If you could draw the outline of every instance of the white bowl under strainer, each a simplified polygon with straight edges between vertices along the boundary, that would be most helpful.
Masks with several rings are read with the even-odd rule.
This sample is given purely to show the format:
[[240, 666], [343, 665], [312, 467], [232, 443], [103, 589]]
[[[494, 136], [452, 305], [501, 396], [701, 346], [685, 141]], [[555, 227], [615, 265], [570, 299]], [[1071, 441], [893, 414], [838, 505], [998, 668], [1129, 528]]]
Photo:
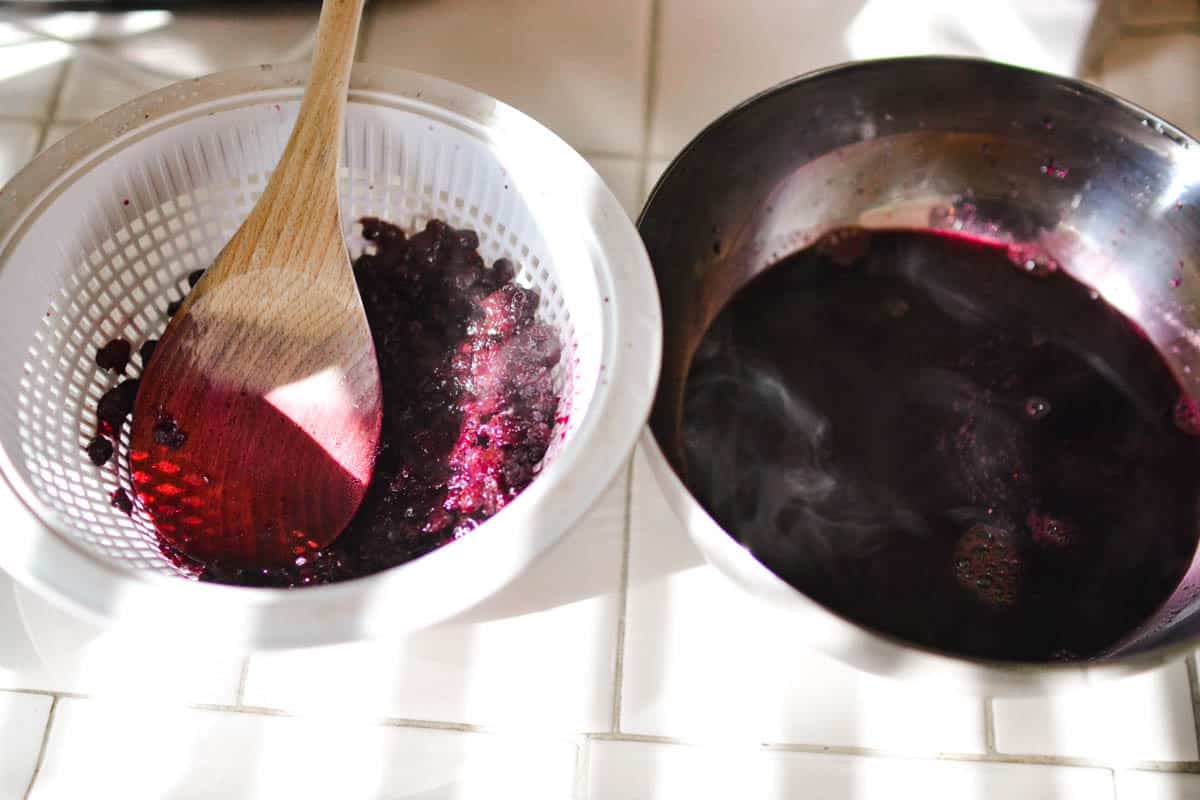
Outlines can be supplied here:
[[507, 256], [517, 267], [517, 281], [540, 291], [539, 319], [555, 327], [565, 348], [555, 379], [562, 398], [558, 423], [540, 474], [516, 500], [475, 532], [414, 562], [343, 584], [292, 590], [249, 589], [196, 583], [179, 574], [156, 546], [147, 520], [113, 509], [109, 497], [118, 486], [130, 490], [125, 458], [128, 425], [111, 463], [96, 469], [82, 449], [96, 431], [95, 401], [119, 380], [95, 368], [95, 349], [118, 335], [137, 344], [162, 332], [167, 303], [182, 296], [188, 272], [207, 266], [246, 217], [282, 151], [295, 119], [306, 69], [299, 65], [238, 70], [182, 83], [132, 102], [82, 128], [45, 152], [0, 191], [0, 469], [11, 491], [0, 489], [0, 567], [49, 597], [93, 618], [255, 649], [345, 641], [426, 625], [462, 610], [502, 586], [566, 531], [601, 493], [626, 459], [651, 404], [659, 363], [661, 331], [657, 294], [648, 259], [632, 223], [593, 170], [559, 138], [523, 114], [479, 93], [425, 76], [361, 64], [354, 68], [342, 158], [341, 206], [352, 256], [363, 247], [355, 225], [362, 216], [379, 216], [412, 231], [434, 216], [478, 232], [485, 261]]

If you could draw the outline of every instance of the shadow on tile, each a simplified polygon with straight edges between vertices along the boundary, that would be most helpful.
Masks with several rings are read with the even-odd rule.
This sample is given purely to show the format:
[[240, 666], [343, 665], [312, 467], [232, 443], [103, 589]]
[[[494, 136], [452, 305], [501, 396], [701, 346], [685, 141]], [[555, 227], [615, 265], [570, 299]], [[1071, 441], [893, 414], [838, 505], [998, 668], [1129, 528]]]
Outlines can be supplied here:
[[16, 676], [25, 675], [40, 670], [42, 665], [25, 629], [16, 599], [17, 585], [7, 574], [0, 572], [0, 639], [4, 643], [0, 650], [0, 688], [25, 688]]
[[1092, 23], [1086, 35], [1079, 60], [1079, 74], [1088, 75], [1096, 71], [1100, 66], [1104, 54], [1118, 37], [1120, 30], [1120, 17], [1119, 0], [1101, 0], [1100, 5], [1093, 18]]
[[52, 697], [0, 692], [0, 739], [4, 744], [3, 757], [0, 761], [0, 797], [9, 798], [24, 797], [35, 767], [52, 702]]
[[1200, 36], [1195, 32], [1178, 32], [1157, 36], [1122, 37], [1106, 48], [1097, 75], [1092, 77], [1108, 90], [1151, 111], [1195, 136], [1200, 135]]
[[[13, 594], [17, 617], [23, 624], [33, 659], [25, 658], [26, 667], [6, 677], [18, 688], [71, 692], [139, 701], [149, 698], [224, 704], [234, 702], [244, 657], [240, 652], [218, 652], [210, 647], [190, 646], [179, 639], [168, 646], [156, 635], [104, 629], [59, 608], [26, 588], [18, 586]], [[0, 656], [0, 680], [5, 679], [5, 659]]]
[[401, 636], [369, 642], [258, 655], [251, 659], [244, 695], [247, 705], [339, 717], [433, 720], [483, 725], [493, 728], [568, 732], [605, 731], [610, 729], [625, 508], [626, 473], [625, 469], [582, 523], [507, 588], [451, 621]]
[[447, 622], [446, 624], [471, 624], [520, 616], [574, 603], [598, 596], [616, 593], [619, 587], [619, 563], [624, 529], [628, 467], [622, 469], [614, 481], [580, 522], [535, 562], [528, 570], [499, 592]]
[[[543, 755], [568, 764], [567, 753], [553, 749], [512, 746], [495, 737], [353, 724], [294, 720], [196, 710], [162, 711], [140, 708], [125, 713], [119, 708], [89, 701], [65, 701], [60, 709], [34, 798], [83, 796], [192, 797], [229, 795], [245, 798], [304, 797], [387, 797], [423, 800], [486, 796], [481, 790], [489, 783], [507, 785], [508, 792], [492, 796], [549, 797], [570, 778], [563, 765], [543, 771], [551, 777], [527, 777]], [[503, 768], [510, 759], [524, 768], [507, 775]]]
[[632, 796], [646, 800], [714, 800], [737, 797], [758, 800], [811, 797], [859, 800], [881, 797], [924, 798], [961, 798], [965, 800], [996, 800], [1010, 797], [1025, 800], [1092, 800], [1112, 797], [1112, 780], [1107, 770], [1020, 764], [985, 764], [937, 760], [907, 759], [761, 751], [752, 747], [720, 748], [626, 742], [594, 742], [592, 746], [586, 796], [593, 800], [623, 800]]
[[563, 2], [559, 0], [441, 0], [437, 2], [377, 2], [370, 12], [364, 34], [364, 61], [413, 69], [475, 88], [499, 98], [544, 123], [582, 152], [632, 155], [641, 152], [650, 0], [608, 0], [602, 3]]

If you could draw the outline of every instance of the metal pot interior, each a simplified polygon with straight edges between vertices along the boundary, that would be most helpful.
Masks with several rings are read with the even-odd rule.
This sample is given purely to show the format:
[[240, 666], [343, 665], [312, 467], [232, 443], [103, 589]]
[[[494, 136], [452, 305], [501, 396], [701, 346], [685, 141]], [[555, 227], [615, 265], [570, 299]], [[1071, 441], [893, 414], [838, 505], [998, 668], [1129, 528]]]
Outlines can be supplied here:
[[[651, 421], [652, 431], [672, 469], [685, 478], [680, 419], [690, 359], [706, 329], [733, 294], [754, 276], [834, 229], [856, 226], [868, 229], [949, 230], [1011, 244], [1038, 260], [1050, 260], [1093, 288], [1146, 332], [1189, 393], [1200, 390], [1200, 143], [1145, 111], [1081, 83], [987, 62], [936, 58], [865, 62], [809, 75], [754, 97], [712, 124], [675, 160], [657, 186], [638, 223], [657, 277], [664, 313], [664, 366]], [[1200, 628], [1200, 560], [1194, 560], [1181, 585], [1152, 620], [1109, 652], [1111, 659], [1191, 639]]]

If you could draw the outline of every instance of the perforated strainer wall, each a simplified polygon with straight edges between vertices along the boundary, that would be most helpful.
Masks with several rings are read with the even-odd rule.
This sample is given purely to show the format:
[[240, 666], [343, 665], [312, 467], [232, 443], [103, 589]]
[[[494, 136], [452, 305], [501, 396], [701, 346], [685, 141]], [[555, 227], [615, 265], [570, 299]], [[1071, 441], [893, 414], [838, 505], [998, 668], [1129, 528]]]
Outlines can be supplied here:
[[[122, 377], [103, 374], [93, 363], [96, 348], [121, 335], [137, 345], [160, 334], [166, 323], [166, 306], [185, 292], [187, 273], [208, 266], [252, 207], [284, 145], [295, 116], [296, 104], [263, 104], [194, 119], [143, 138], [76, 179], [35, 221], [11, 261], [39, 264], [33, 274], [7, 269], [0, 279], [0, 292], [21, 291], [31, 304], [3, 323], [4, 331], [31, 343], [25, 348], [6, 347], [0, 358], [5, 375], [21, 375], [16, 383], [2, 387], [4, 414], [15, 415], [0, 433], [9, 452], [21, 454], [19, 466], [43, 502], [60, 515], [78, 541], [97, 554], [134, 567], [172, 573], [177, 571], [157, 549], [146, 520], [127, 516], [111, 506], [111, 495], [119, 486], [132, 494], [125, 464], [128, 425], [120, 438], [117, 456], [101, 469], [90, 464], [83, 448], [96, 432], [95, 402]], [[380, 216], [413, 231], [433, 216], [478, 232], [484, 260], [508, 257], [518, 268], [517, 281], [540, 291], [539, 318], [557, 328], [565, 353], [554, 378], [563, 402], [547, 462], [566, 444], [591, 397], [599, 370], [599, 335], [581, 336], [579, 331], [596, 327], [597, 289], [574, 273], [568, 282], [559, 279], [563, 246], [549, 246], [522, 193], [522, 176], [483, 142], [450, 126], [391, 108], [352, 104], [349, 112], [341, 184], [343, 218], [352, 256], [362, 248], [355, 221], [364, 216]], [[141, 362], [135, 355], [126, 377], [137, 377]], [[570, 259], [588, 258], [582, 242]]]

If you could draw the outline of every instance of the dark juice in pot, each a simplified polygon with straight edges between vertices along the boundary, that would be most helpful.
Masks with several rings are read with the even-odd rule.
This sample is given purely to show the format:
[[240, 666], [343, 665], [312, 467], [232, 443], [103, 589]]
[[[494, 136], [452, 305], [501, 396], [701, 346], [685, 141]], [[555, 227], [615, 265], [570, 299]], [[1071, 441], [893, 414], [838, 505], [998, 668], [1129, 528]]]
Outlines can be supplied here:
[[684, 426], [688, 485], [716, 519], [772, 570], [811, 598], [859, 624], [935, 649], [973, 656], [1034, 661], [1085, 659], [1101, 653], [1146, 620], [1177, 586], [1197, 545], [1196, 509], [1200, 477], [1200, 415], [1151, 341], [1097, 293], [1060, 270], [1024, 270], [1002, 248], [945, 236], [902, 232], [850, 235], [844, 232], [775, 265], [743, 288], [713, 323], [695, 356], [687, 384]]

